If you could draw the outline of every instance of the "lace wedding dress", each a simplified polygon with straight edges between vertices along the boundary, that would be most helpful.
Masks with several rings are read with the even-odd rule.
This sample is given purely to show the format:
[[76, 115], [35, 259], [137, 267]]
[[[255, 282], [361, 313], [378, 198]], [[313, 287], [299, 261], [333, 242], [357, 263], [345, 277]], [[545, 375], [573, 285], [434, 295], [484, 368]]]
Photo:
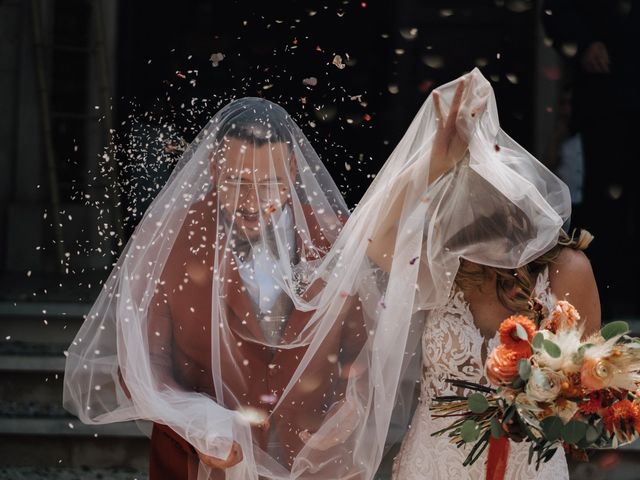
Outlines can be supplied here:
[[[492, 339], [486, 339], [475, 324], [469, 305], [461, 291], [455, 286], [446, 305], [432, 311], [424, 329], [422, 339], [424, 376], [422, 380], [420, 401], [393, 467], [393, 478], [399, 480], [410, 480], [477, 479], [484, 478], [487, 449], [473, 465], [465, 467], [463, 463], [471, 447], [457, 448], [446, 435], [433, 437], [432, 433], [441, 429], [451, 423], [451, 418], [432, 418], [429, 407], [433, 398], [439, 395], [470, 394], [466, 390], [461, 392], [444, 381], [450, 377], [485, 384], [484, 366], [487, 353], [500, 343], [497, 333]], [[564, 452], [560, 448], [549, 462], [542, 464], [537, 472], [534, 464], [528, 465], [528, 444], [511, 442], [510, 454], [505, 479], [546, 479], [561, 480], [570, 478]], [[547, 268], [538, 277], [534, 294], [542, 304], [548, 305], [550, 297]]]

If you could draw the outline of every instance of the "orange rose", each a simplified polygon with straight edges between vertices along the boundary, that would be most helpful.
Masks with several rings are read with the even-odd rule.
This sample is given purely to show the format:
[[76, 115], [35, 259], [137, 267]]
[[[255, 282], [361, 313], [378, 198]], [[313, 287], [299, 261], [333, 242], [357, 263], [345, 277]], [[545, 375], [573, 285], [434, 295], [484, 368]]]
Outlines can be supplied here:
[[487, 379], [494, 385], [501, 385], [510, 383], [518, 377], [518, 364], [521, 359], [526, 359], [530, 357], [532, 353], [530, 345], [521, 341], [519, 344], [506, 345], [504, 344], [498, 345], [491, 353], [487, 361], [485, 370]]
[[527, 333], [528, 341], [531, 342], [536, 332], [536, 326], [530, 319], [522, 315], [513, 315], [504, 320], [499, 327], [499, 332], [501, 343], [504, 345], [512, 345], [514, 346], [527, 343], [525, 341], [518, 337], [516, 331], [517, 325], [521, 325]]

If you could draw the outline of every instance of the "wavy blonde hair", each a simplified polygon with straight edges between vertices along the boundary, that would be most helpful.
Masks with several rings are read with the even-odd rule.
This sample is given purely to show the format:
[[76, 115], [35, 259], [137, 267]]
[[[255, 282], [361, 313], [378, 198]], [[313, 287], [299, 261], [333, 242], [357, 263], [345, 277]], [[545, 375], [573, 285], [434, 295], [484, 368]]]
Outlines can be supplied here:
[[585, 250], [594, 238], [587, 230], [574, 230], [570, 236], [562, 229], [557, 244], [549, 251], [524, 266], [514, 269], [506, 269], [474, 264], [461, 258], [461, 264], [455, 279], [456, 284], [463, 290], [480, 286], [495, 273], [496, 282], [495, 286], [498, 299], [507, 309], [517, 313], [533, 316], [530, 306], [530, 301], [535, 285], [538, 274], [548, 265], [556, 262], [559, 255], [564, 248], [571, 248], [577, 250]]

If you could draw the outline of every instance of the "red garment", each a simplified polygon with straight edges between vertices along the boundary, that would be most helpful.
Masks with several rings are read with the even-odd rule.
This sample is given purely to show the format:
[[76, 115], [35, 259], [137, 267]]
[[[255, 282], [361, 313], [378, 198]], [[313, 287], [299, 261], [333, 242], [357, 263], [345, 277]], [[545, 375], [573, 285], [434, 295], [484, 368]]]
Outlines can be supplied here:
[[[200, 243], [200, 231], [210, 236], [216, 230], [205, 203], [196, 204], [176, 240], [162, 275], [163, 280], [150, 304], [149, 345], [152, 362], [162, 375], [169, 375], [183, 388], [204, 393], [215, 399], [211, 368], [211, 308], [213, 248], [191, 248]], [[272, 350], [264, 345], [245, 340], [241, 334], [260, 339], [262, 335], [248, 294], [242, 288], [242, 283], [233, 259], [228, 261], [225, 276], [230, 282], [225, 282], [227, 289], [219, 305], [226, 313], [234, 341], [221, 342], [220, 358], [222, 378], [225, 389], [223, 403], [226, 408], [253, 407], [271, 414], [273, 395], [279, 398], [305, 353], [306, 347]], [[340, 316], [302, 376], [275, 414], [268, 421], [280, 448], [279, 462], [287, 467], [304, 444], [298, 436], [302, 430], [317, 431], [328, 408], [343, 396], [348, 368], [367, 339], [359, 302], [353, 296], [345, 304]], [[150, 480], [181, 480], [189, 478], [189, 468], [197, 468], [197, 454], [192, 446], [167, 426], [155, 424], [151, 441]], [[293, 310], [283, 333], [282, 343], [296, 337], [314, 313]], [[309, 210], [305, 211], [314, 246], [329, 247]], [[267, 428], [253, 427], [253, 440], [265, 450], [270, 433]], [[212, 478], [224, 478], [224, 473], [220, 472]], [[298, 249], [303, 244], [298, 236]]]

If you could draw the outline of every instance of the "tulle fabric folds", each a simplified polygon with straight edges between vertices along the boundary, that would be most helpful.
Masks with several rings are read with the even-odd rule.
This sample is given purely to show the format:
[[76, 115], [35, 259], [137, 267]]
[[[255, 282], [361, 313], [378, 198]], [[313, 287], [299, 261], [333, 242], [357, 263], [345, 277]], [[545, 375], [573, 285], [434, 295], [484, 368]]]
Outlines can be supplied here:
[[[427, 174], [436, 125], [433, 97], [429, 97], [359, 204], [351, 214], [330, 175], [297, 125], [281, 107], [260, 98], [234, 100], [217, 113], [190, 145], [165, 186], [144, 215], [67, 354], [64, 405], [86, 423], [96, 424], [143, 419], [167, 426], [196, 450], [224, 460], [235, 442], [242, 449], [244, 460], [224, 472], [227, 479], [372, 479], [387, 445], [399, 436], [408, 419], [416, 379], [412, 362], [419, 362], [418, 343], [428, 311], [446, 301], [462, 257], [486, 265], [511, 268], [525, 264], [553, 246], [571, 207], [566, 186], [500, 129], [495, 98], [489, 83], [477, 69], [464, 76], [466, 87], [458, 125], [470, 139], [466, 158], [428, 186], [422, 175], [403, 175], [409, 168]], [[390, 269], [383, 270], [367, 256], [368, 247], [399, 191], [404, 193]], [[451, 103], [458, 79], [437, 88], [445, 112]], [[201, 462], [200, 479], [216, 475]]]

